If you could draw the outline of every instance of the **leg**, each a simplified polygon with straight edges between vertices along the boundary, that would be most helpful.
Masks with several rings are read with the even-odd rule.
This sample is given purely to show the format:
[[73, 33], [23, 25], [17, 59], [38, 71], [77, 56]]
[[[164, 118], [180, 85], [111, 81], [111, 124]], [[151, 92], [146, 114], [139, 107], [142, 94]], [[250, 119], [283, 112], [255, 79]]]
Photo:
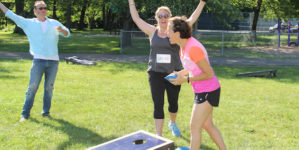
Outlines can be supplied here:
[[161, 75], [160, 73], [153, 72], [149, 72], [149, 82], [151, 90], [152, 97], [154, 104], [154, 119], [156, 130], [156, 134], [162, 136], [162, 132], [164, 120], [164, 109], [163, 111], [164, 103], [164, 96], [165, 90], [164, 79]]
[[165, 81], [166, 87], [167, 96], [169, 105], [168, 109], [170, 116], [171, 122], [174, 123], [175, 123], [177, 113], [178, 109], [178, 100], [179, 94], [181, 87], [182, 86], [177, 86], [173, 85], [167, 81]]
[[22, 115], [24, 118], [28, 118], [30, 115], [30, 111], [33, 105], [34, 100], [36, 92], [39, 86], [44, 70], [44, 66], [43, 62], [42, 62], [38, 60], [33, 60], [33, 61], [30, 73], [30, 78], [28, 90], [27, 90], [24, 104], [23, 108]]
[[178, 99], [180, 90], [180, 86], [177, 86], [173, 85], [167, 81], [165, 81], [168, 100], [169, 105], [168, 109], [171, 121], [170, 119], [170, 121], [168, 127], [172, 130], [172, 134], [175, 136], [180, 136], [181, 134], [181, 133], [176, 123], [176, 119], [178, 108]]
[[48, 116], [50, 113], [51, 101], [54, 88], [54, 83], [55, 81], [58, 68], [58, 61], [48, 61], [48, 67], [46, 68], [45, 75], [44, 89], [43, 104], [43, 110], [42, 115], [44, 116]]
[[157, 135], [162, 136], [163, 127], [164, 121], [164, 119], [154, 119], [155, 126], [156, 132]]
[[212, 117], [212, 113], [214, 112], [211, 112], [204, 124], [203, 127], [208, 133], [213, 140], [216, 144], [220, 150], [226, 150], [226, 147], [221, 134], [217, 127], [213, 124]]
[[201, 133], [203, 125], [207, 118], [210, 114], [212, 111], [212, 107], [208, 102], [208, 101], [203, 102], [205, 103], [198, 104], [194, 104], [193, 107], [191, 118], [190, 126], [191, 134], [191, 141], [190, 139], [191, 145], [191, 150], [198, 150], [200, 149], [201, 141]]

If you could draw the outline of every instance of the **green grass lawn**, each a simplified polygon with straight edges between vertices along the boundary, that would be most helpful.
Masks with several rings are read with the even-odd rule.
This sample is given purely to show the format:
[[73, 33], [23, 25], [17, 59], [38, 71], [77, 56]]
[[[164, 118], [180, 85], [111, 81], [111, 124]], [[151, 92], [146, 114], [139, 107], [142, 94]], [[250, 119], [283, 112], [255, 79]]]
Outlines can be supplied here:
[[[197, 38], [201, 41], [208, 51], [209, 55], [215, 57], [219, 56], [232, 57], [261, 58], [259, 57], [276, 58], [268, 53], [254, 50], [245, 50], [240, 48], [246, 47], [259, 46], [277, 46], [277, 34], [257, 34], [257, 40], [252, 41], [249, 34], [231, 34], [226, 33], [224, 39], [223, 48], [224, 56], [221, 51], [222, 47], [222, 37], [221, 33], [201, 33]], [[120, 37], [116, 36], [99, 36], [96, 34], [108, 34], [107, 31], [98, 30], [88, 31], [76, 31], [75, 29], [70, 38], [60, 38], [59, 45], [59, 49], [60, 53], [81, 53], [114, 54], [119, 54], [121, 49], [120, 48]], [[29, 44], [26, 36], [19, 35], [8, 32], [0, 32], [0, 51], [17, 52], [28, 52]], [[123, 46], [122, 53], [124, 54], [145, 55], [149, 55], [150, 51], [150, 45], [148, 38], [137, 38], [133, 37], [132, 41], [130, 46]], [[283, 34], [285, 35], [281, 35], [281, 45], [287, 45], [287, 35]], [[295, 34], [291, 36], [292, 42], [297, 39]]]
[[[42, 104], [43, 84], [41, 84], [31, 113], [31, 119], [22, 123], [18, 123], [28, 83], [31, 60], [0, 59], [0, 149], [26, 149], [30, 150], [35, 149], [84, 149], [139, 130], [145, 130], [154, 134], [153, 113], [153, 108], [146, 70], [148, 66], [144, 63], [116, 63], [98, 62], [98, 66], [84, 66], [67, 64], [61, 61], [56, 82], [51, 111], [54, 120], [49, 120], [41, 116]], [[299, 67], [251, 67], [229, 66], [213, 66], [222, 86], [222, 92], [219, 108], [214, 109], [214, 122], [222, 133], [226, 144], [229, 150], [238, 150], [242, 149], [263, 150], [268, 149], [279, 150], [283, 149], [292, 150], [298, 148], [299, 128], [299, 105], [298, 101], [299, 93]], [[179, 100], [179, 111], [177, 121], [182, 133], [182, 137], [173, 137], [166, 124], [164, 126], [164, 136], [174, 141], [176, 146], [187, 146], [189, 142], [189, 123], [193, 100], [191, 85], [183, 84]], [[266, 78], [238, 78], [234, 76], [238, 73], [261, 70], [278, 69], [277, 77], [272, 79]], [[203, 132], [202, 149], [207, 150], [218, 149], [206, 132]], [[166, 123], [170, 116], [166, 115]], [[166, 111], [168, 105], [164, 105]]]
[[[88, 36], [84, 33], [76, 33], [78, 32], [71, 34], [71, 37], [67, 38], [65, 38], [61, 37], [59, 41], [59, 52], [62, 53], [94, 53], [119, 54], [120, 52], [119, 39], [121, 38], [117, 37], [112, 37], [92, 36]], [[26, 36], [23, 35], [13, 34], [5, 32], [0, 32], [0, 51], [15, 52], [28, 52], [29, 50], [29, 44]]]

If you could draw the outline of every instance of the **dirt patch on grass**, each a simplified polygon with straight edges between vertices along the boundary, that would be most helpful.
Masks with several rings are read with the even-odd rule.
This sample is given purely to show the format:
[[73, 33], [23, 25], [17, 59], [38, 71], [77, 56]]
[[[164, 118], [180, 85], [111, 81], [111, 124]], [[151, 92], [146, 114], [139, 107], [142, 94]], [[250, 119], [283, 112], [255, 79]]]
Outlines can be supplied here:
[[299, 59], [299, 47], [293, 46], [282, 46], [279, 48], [276, 46], [255, 46], [253, 47], [245, 47], [237, 49], [233, 49], [236, 50], [240, 50], [253, 51], [266, 53], [273, 56], [277, 56], [277, 55], [281, 57], [298, 57]]

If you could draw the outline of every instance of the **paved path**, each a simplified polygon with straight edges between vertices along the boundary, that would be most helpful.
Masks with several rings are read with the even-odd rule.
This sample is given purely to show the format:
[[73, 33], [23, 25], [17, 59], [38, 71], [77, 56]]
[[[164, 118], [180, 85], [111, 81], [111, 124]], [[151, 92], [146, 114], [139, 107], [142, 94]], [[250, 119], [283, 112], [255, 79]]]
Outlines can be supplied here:
[[[241, 58], [219, 57], [211, 57], [210, 60], [212, 65], [239, 65], [249, 66], [247, 65], [254, 66], [299, 66], [299, 58], [297, 59], [281, 59], [259, 58]], [[148, 56], [132, 55], [109, 54], [78, 54], [62, 53], [64, 54], [60, 54], [61, 61], [65, 57], [73, 56], [77, 56], [85, 59], [97, 61], [112, 62], [133, 62], [144, 63], [148, 62]], [[21, 52], [0, 52], [0, 58], [4, 58], [25, 59], [32, 59], [32, 57], [29, 53]]]

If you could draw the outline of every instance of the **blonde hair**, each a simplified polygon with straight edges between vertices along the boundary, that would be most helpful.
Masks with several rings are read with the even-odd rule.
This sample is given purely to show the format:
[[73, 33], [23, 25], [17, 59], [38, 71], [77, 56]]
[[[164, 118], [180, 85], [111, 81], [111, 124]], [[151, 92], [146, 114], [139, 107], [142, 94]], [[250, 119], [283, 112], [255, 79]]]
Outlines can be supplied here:
[[169, 8], [170, 7], [164, 6], [162, 6], [158, 8], [155, 13], [155, 18], [158, 19], [158, 13], [162, 10], [164, 10], [168, 12], [169, 13], [169, 17], [172, 17], [172, 14]]
[[35, 1], [34, 6], [35, 7], [40, 4], [42, 4], [46, 5], [46, 3], [42, 0], [37, 0], [39, 1]]
[[[164, 10], [168, 12], [169, 13], [169, 17], [172, 17], [172, 14], [169, 8], [170, 7], [164, 6], [162, 6], [158, 8], [155, 13], [155, 19], [158, 20], [158, 13], [162, 10]], [[158, 21], [158, 24], [155, 26], [159, 28], [160, 26]]]

